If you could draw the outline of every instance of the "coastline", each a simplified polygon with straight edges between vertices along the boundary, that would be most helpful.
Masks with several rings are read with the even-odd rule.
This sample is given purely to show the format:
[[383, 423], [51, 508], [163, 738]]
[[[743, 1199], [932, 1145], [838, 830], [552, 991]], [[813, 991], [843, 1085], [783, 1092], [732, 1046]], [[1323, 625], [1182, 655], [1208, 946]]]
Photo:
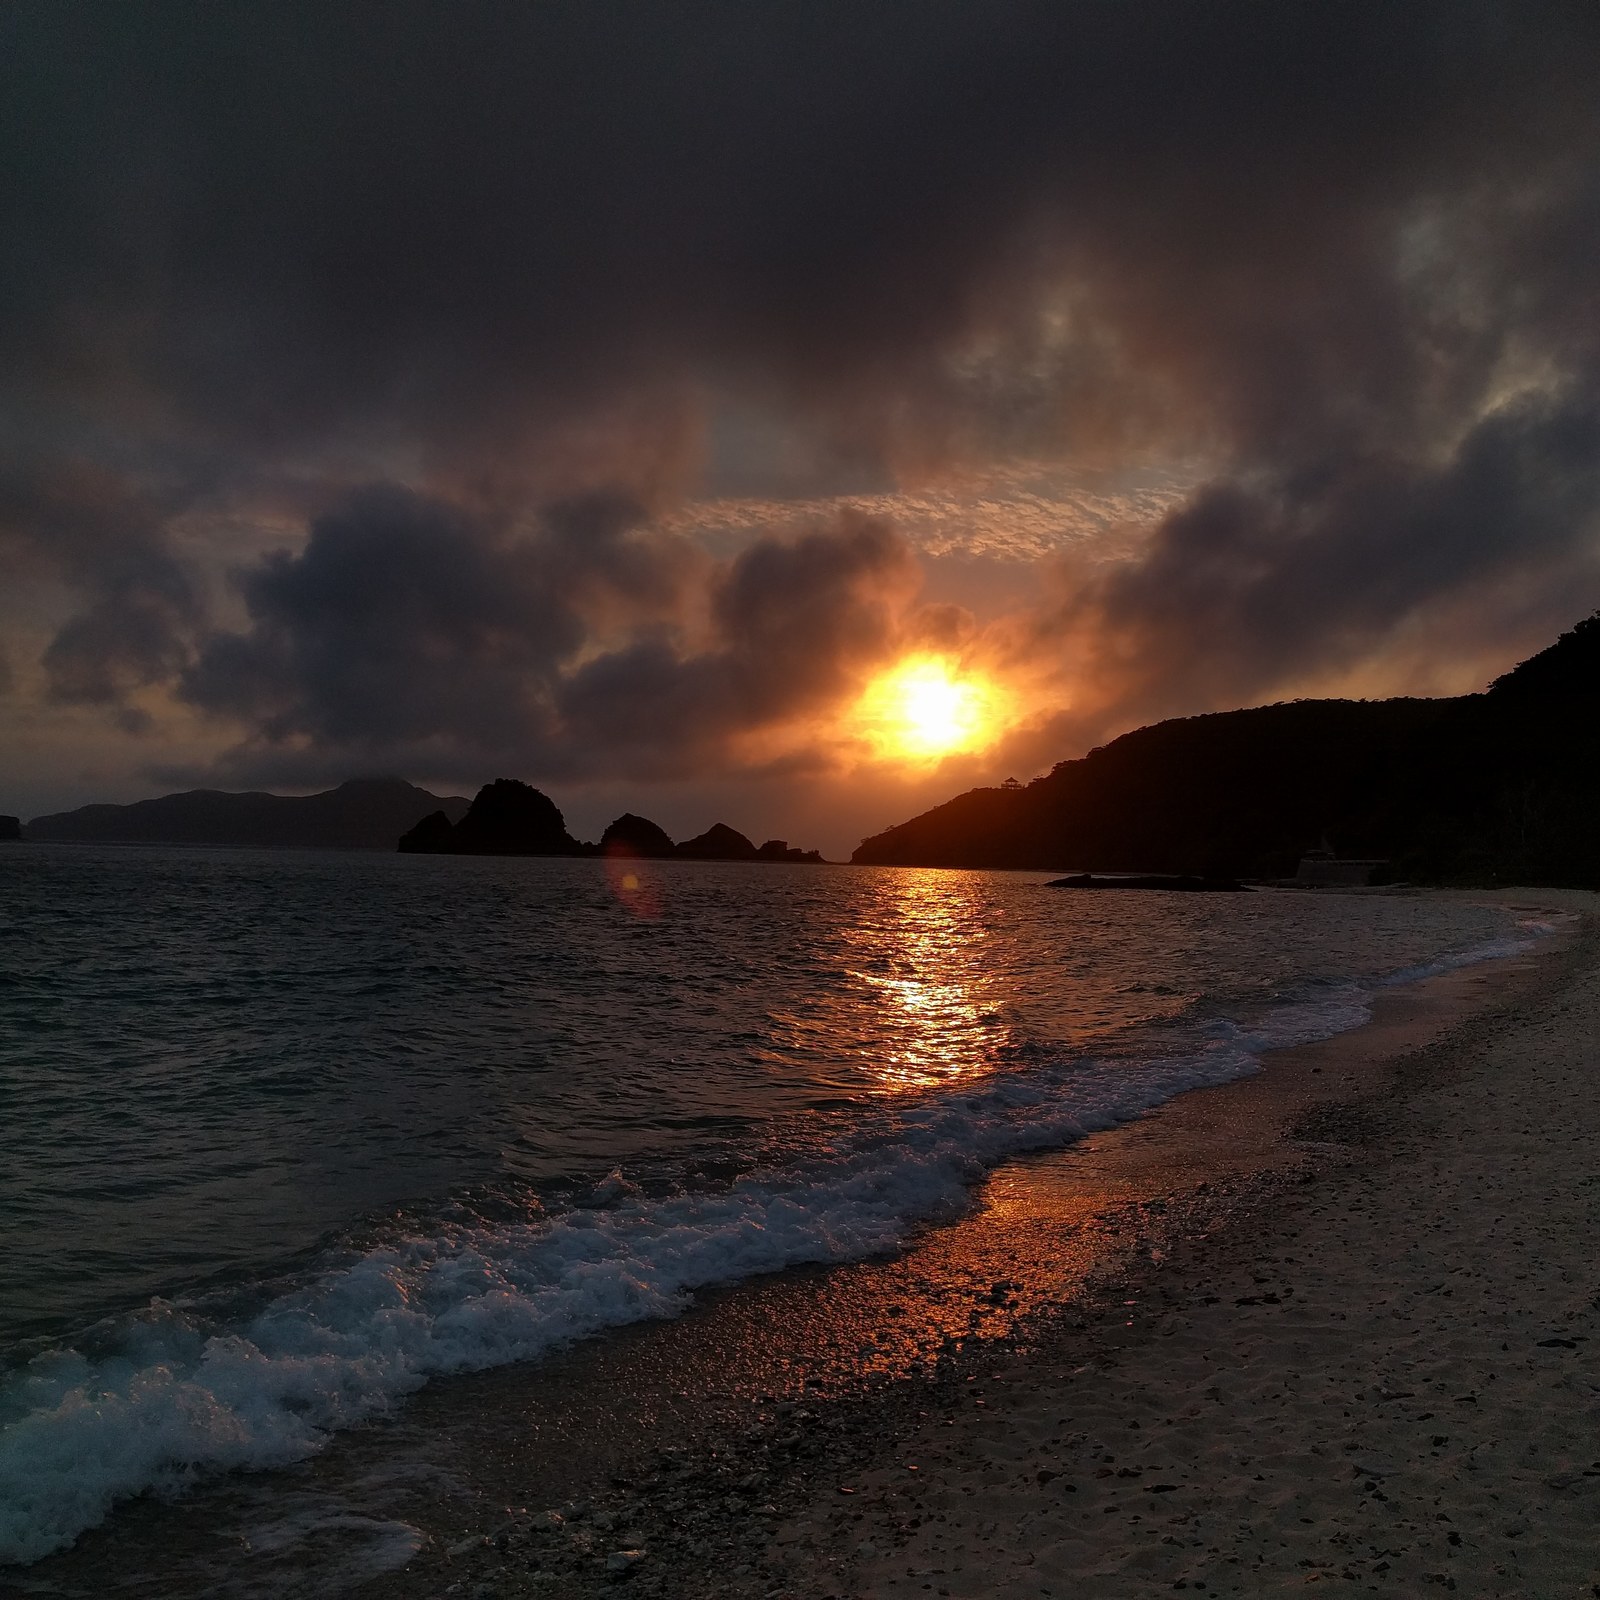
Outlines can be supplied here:
[[[1381, 995], [1366, 1028], [1278, 1054], [1257, 1077], [1179, 1097], [1148, 1117], [1077, 1147], [1078, 1159], [1013, 1164], [991, 1182], [1047, 1190], [1061, 1167], [1090, 1168], [1107, 1201], [1096, 1216], [1101, 1248], [1073, 1294], [913, 1376], [841, 1401], [789, 1410], [596, 1500], [575, 1519], [513, 1518], [489, 1544], [460, 1546], [428, 1584], [382, 1592], [576, 1596], [616, 1589], [604, 1555], [643, 1549], [629, 1586], [664, 1595], [892, 1595], [1264, 1593], [1314, 1582], [1354, 1592], [1584, 1595], [1600, 1572], [1592, 1515], [1600, 1484], [1593, 1443], [1599, 1384], [1582, 1337], [1599, 1318], [1585, 1238], [1558, 1205], [1562, 1163], [1584, 1166], [1592, 1130], [1578, 1114], [1600, 944], [1593, 924], [1533, 955], [1457, 971]], [[1523, 1109], [1502, 1132], [1501, 1065], [1537, 1057], [1536, 1090], [1565, 1096], [1558, 1106]], [[963, 1228], [1012, 1227], [1016, 1202], [990, 1194], [984, 1215], [941, 1232], [953, 1250]], [[1595, 912], [1596, 897], [1537, 892], [1496, 899]], [[1567, 1207], [1593, 1221], [1600, 1194], [1576, 1180]], [[1545, 1171], [1546, 1134], [1559, 1136], [1560, 1159]]]
[[[1368, 1026], [1274, 1056], [1259, 1075], [1180, 1096], [1146, 1117], [1057, 1154], [1008, 1163], [990, 1177], [977, 1215], [928, 1233], [895, 1260], [786, 1273], [709, 1295], [682, 1320], [631, 1327], [540, 1364], [436, 1382], [390, 1419], [341, 1437], [318, 1459], [281, 1473], [256, 1474], [173, 1505], [146, 1502], [25, 1575], [24, 1592], [88, 1594], [114, 1565], [128, 1594], [249, 1593], [355, 1593], [573, 1596], [614, 1591], [620, 1575], [642, 1594], [801, 1595], [1004, 1591], [988, 1550], [974, 1589], [970, 1561], [932, 1548], [924, 1515], [958, 1524], [952, 1506], [995, 1497], [984, 1416], [1057, 1409], [1088, 1380], [1079, 1369], [1147, 1355], [1188, 1287], [1220, 1281], [1283, 1226], [1284, 1212], [1373, 1159], [1363, 1105], [1383, 1097], [1399, 1056], [1408, 1093], [1420, 1062], [1462, 1035], [1461, 1019], [1514, 1013], [1563, 980], [1586, 939], [1562, 952], [1554, 939], [1536, 954], [1472, 967], [1380, 994]], [[1119, 1517], [1096, 1524], [1112, 1556], [1136, 1545]], [[140, 1584], [140, 1547], [184, 1559]], [[910, 1507], [934, 1492], [936, 1462], [952, 1505], [922, 1514]], [[1024, 1563], [1014, 1592], [1042, 1593], [1052, 1578]], [[1530, 904], [1594, 906], [1594, 899], [1534, 891]], [[1014, 1497], [982, 1524], [1039, 1515]], [[1043, 1554], [1061, 1582], [1090, 1569]], [[1073, 1504], [1087, 1506], [1101, 1480], [1084, 1478]], [[369, 1536], [354, 1558], [334, 1534]], [[1061, 1455], [1056, 1426], [1034, 1453]], [[560, 1524], [537, 1513], [565, 1505]]]

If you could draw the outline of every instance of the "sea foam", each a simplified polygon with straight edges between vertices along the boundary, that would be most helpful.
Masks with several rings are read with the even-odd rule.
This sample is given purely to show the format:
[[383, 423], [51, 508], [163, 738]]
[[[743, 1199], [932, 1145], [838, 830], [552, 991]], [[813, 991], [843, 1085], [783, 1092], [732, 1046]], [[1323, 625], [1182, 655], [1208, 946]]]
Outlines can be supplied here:
[[723, 1192], [649, 1197], [615, 1173], [579, 1207], [512, 1226], [448, 1225], [328, 1262], [311, 1280], [232, 1328], [210, 1328], [181, 1306], [157, 1302], [123, 1331], [117, 1356], [93, 1361], [72, 1351], [50, 1352], [11, 1377], [1, 1398], [0, 1562], [29, 1562], [71, 1543], [121, 1499], [146, 1491], [173, 1492], [209, 1470], [279, 1466], [316, 1452], [332, 1432], [380, 1412], [432, 1377], [534, 1359], [556, 1347], [628, 1323], [680, 1314], [697, 1290], [804, 1263], [842, 1263], [896, 1250], [917, 1227], [958, 1216], [972, 1204], [972, 1186], [1007, 1156], [1068, 1145], [1190, 1090], [1253, 1073], [1263, 1052], [1333, 1036], [1367, 1020], [1374, 988], [1525, 950], [1540, 927], [1367, 984], [1341, 983], [1306, 992], [1246, 1025], [1215, 1018], [1189, 1046], [1159, 1059], [1049, 1062], [912, 1102], [866, 1110], [851, 1131], [799, 1164], [755, 1170]]

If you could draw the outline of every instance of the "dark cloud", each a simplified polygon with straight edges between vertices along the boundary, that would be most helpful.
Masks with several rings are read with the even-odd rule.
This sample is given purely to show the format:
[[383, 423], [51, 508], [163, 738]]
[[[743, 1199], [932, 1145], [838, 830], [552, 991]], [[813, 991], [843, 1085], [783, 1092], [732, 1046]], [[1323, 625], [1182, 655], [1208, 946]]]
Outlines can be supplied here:
[[[1212, 478], [1133, 570], [1089, 584], [1059, 626], [1105, 631], [1099, 654], [1138, 653], [1147, 682], [1127, 705], [1195, 704], [1348, 658], [1439, 599], [1531, 569], [1592, 584], [1595, 457], [1578, 448], [1600, 399], [1600, 11], [1588, 0], [1355, 0], [1336, 6], [1134, 0], [551, 4], [213, 0], [152, 6], [25, 0], [0, 10], [0, 428], [6, 441], [0, 526], [83, 598], [45, 657], [53, 694], [116, 709], [160, 681], [249, 726], [260, 749], [419, 748], [441, 739], [575, 754], [583, 738], [656, 766], [712, 728], [743, 729], [848, 673], [885, 627], [875, 598], [897, 560], [859, 528], [715, 575], [702, 557], [643, 538], [617, 507], [653, 507], [693, 482], [710, 414], [709, 465], [728, 483], [754, 464], [812, 488], [819, 465], [851, 483], [1026, 447], [1108, 459], [1201, 452]], [[306, 551], [247, 574], [248, 632], [216, 639], [169, 529], [176, 515], [284, 495], [323, 514]], [[403, 477], [423, 498], [339, 500], [353, 482]], [[775, 418], [789, 451], [725, 423], [742, 412]], [[697, 602], [707, 640], [685, 642]]]
[[531, 544], [513, 541], [448, 507], [393, 489], [373, 489], [317, 521], [301, 554], [280, 552], [239, 577], [252, 628], [212, 639], [183, 680], [183, 693], [195, 706], [251, 724], [269, 746], [301, 741], [343, 749], [399, 744], [450, 726], [466, 744], [492, 747], [535, 723], [558, 666], [583, 640], [582, 622], [546, 581], [543, 565]]
[[883, 520], [845, 513], [836, 529], [811, 533], [789, 544], [763, 540], [742, 553], [712, 580], [710, 637], [703, 650], [680, 656], [664, 639], [651, 639], [584, 664], [564, 687], [561, 699], [564, 731], [574, 749], [605, 753], [603, 759], [627, 770], [677, 777], [727, 762], [729, 741], [809, 713], [820, 713], [861, 685], [863, 675], [897, 649], [904, 637], [902, 618], [921, 581], [906, 541]]
[[[1121, 5], [1094, 3], [692, 5], [371, 5], [16, 5], [5, 10], [7, 215], [19, 221], [6, 252], [7, 354], [36, 371], [153, 384], [193, 427], [272, 447], [328, 429], [394, 432], [476, 452], [525, 422], [628, 382], [730, 371], [825, 390], [834, 406], [891, 389], [905, 402], [959, 335], [1032, 310], [1008, 292], [1030, 271], [1074, 284], [1079, 308], [1131, 357], [1271, 435], [1298, 429], [1310, 409], [1412, 411], [1439, 364], [1485, 359], [1505, 318], [1571, 320], [1563, 277], [1585, 279], [1587, 156], [1599, 22], [1586, 4]], [[1539, 275], [1513, 308], [1496, 269], [1514, 263]], [[1439, 274], [1474, 303], [1451, 306], [1434, 292]], [[1106, 375], [1088, 336], [1076, 356]]]
[[[641, 527], [638, 509], [612, 499], [560, 503], [524, 532], [390, 486], [365, 489], [315, 522], [303, 552], [275, 554], [238, 576], [251, 625], [208, 638], [181, 679], [181, 693], [193, 706], [251, 730], [223, 763], [233, 774], [312, 782], [350, 770], [403, 769], [468, 779], [489, 769], [588, 777], [628, 771], [678, 776], [726, 765], [729, 742], [831, 703], [898, 642], [899, 619], [920, 580], [905, 542], [883, 522], [854, 515], [788, 543], [758, 542], [723, 567], [707, 572], [691, 547]], [[708, 590], [708, 615], [693, 615]]]
[[186, 663], [191, 639], [202, 622], [202, 605], [187, 571], [168, 546], [166, 524], [182, 505], [182, 496], [135, 487], [115, 475], [80, 464], [0, 475], [0, 557], [14, 580], [35, 573], [47, 575], [89, 599], [86, 609], [57, 631], [42, 657], [50, 698], [58, 703], [108, 706], [131, 730], [145, 726], [142, 716], [124, 704], [127, 694], [172, 679]]
[[1318, 669], [1348, 667], [1400, 622], [1432, 603], [1495, 585], [1512, 588], [1531, 574], [1562, 580], [1557, 617], [1600, 592], [1600, 397], [1581, 391], [1526, 399], [1491, 412], [1438, 463], [1423, 465], [1393, 452], [1338, 456], [1285, 473], [1211, 483], [1165, 520], [1140, 561], [1082, 585], [1062, 612], [1047, 615], [1043, 631], [1091, 639], [1099, 655], [1093, 675], [1110, 688], [1109, 721], [1120, 724], [1203, 706], [1232, 705]]

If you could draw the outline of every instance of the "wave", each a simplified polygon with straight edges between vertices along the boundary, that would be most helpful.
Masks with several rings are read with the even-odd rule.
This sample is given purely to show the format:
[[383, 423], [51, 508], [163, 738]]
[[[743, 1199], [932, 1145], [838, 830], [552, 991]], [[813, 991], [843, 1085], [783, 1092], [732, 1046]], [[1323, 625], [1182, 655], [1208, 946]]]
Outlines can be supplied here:
[[801, 1264], [848, 1262], [895, 1251], [918, 1228], [959, 1215], [972, 1205], [973, 1185], [1005, 1158], [1067, 1145], [1188, 1091], [1253, 1073], [1265, 1051], [1326, 1038], [1366, 1022], [1376, 988], [1523, 951], [1548, 927], [1528, 925], [1522, 933], [1373, 980], [1310, 989], [1246, 1024], [1217, 1018], [1179, 1051], [1146, 1060], [1048, 1062], [906, 1105], [866, 1112], [864, 1121], [803, 1162], [752, 1171], [723, 1192], [649, 1196], [615, 1173], [578, 1208], [512, 1225], [444, 1224], [327, 1262], [314, 1278], [233, 1327], [215, 1328], [193, 1307], [158, 1301], [120, 1331], [117, 1354], [95, 1360], [71, 1349], [43, 1354], [11, 1377], [1, 1395], [0, 1562], [26, 1563], [70, 1544], [122, 1499], [147, 1491], [174, 1492], [210, 1470], [280, 1466], [315, 1453], [333, 1432], [381, 1412], [434, 1376], [535, 1359], [556, 1347], [628, 1323], [680, 1314], [698, 1290]]

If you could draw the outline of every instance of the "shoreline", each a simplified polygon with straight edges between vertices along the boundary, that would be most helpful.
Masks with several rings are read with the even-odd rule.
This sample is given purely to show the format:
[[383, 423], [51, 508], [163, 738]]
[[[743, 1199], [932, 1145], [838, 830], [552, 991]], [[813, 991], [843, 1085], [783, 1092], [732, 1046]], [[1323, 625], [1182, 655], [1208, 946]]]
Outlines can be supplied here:
[[[1243, 1431], [1295, 1458], [1293, 1482], [1260, 1491], [1253, 1471], [1226, 1485], [1247, 1545], [1292, 1547], [1296, 1529], [1326, 1532], [1316, 1517], [1281, 1527], [1284, 1503], [1311, 1509], [1318, 1480], [1342, 1508], [1355, 1491], [1370, 1508], [1392, 1505], [1393, 1439], [1316, 1461], [1314, 1440], [1288, 1450], [1260, 1390], [1301, 1382], [1294, 1365], [1266, 1365], [1248, 1398], [1197, 1379], [1237, 1371], [1238, 1319], [1269, 1324], [1290, 1315], [1296, 1289], [1281, 1282], [1284, 1245], [1304, 1250], [1307, 1214], [1324, 1215], [1344, 1188], [1371, 1191], [1405, 1133], [1407, 1104], [1470, 1072], [1462, 1060], [1494, 1038], [1515, 1040], [1551, 997], [1572, 996], [1600, 962], [1594, 897], [1535, 894], [1496, 900], [1587, 911], [1587, 925], [1530, 954], [1446, 974], [1381, 994], [1366, 1027], [1277, 1053], [1255, 1077], [1180, 1096], [1146, 1117], [1052, 1157], [1002, 1167], [989, 1182], [1035, 1191], [1098, 1183], [1109, 1199], [1088, 1223], [1099, 1247], [1072, 1296], [1024, 1312], [1007, 1331], [838, 1404], [791, 1408], [578, 1508], [579, 1516], [510, 1518], [486, 1544], [467, 1538], [425, 1584], [371, 1585], [370, 1593], [447, 1593], [573, 1597], [613, 1592], [620, 1573], [639, 1591], [674, 1596], [968, 1594], [1144, 1594], [1175, 1587], [1254, 1594], [1314, 1581], [1404, 1595], [1455, 1586], [1487, 1594], [1588, 1594], [1588, 1588], [1528, 1589], [1520, 1572], [1478, 1572], [1462, 1529], [1437, 1522], [1439, 1549], [1408, 1573], [1388, 1529], [1361, 1569], [1296, 1553], [1269, 1577], [1235, 1552], [1193, 1538], [1215, 1491], [1174, 1463], [1134, 1464], [1129, 1456], [1175, 1419], [1150, 1415], [1169, 1403], [1210, 1434], [1238, 1410]], [[953, 1248], [961, 1231], [987, 1226], [1014, 1235], [1016, 1197], [988, 1195], [981, 1215], [940, 1232]], [[1333, 1343], [1361, 1348], [1363, 1307], [1351, 1305]], [[1416, 1398], [1393, 1378], [1373, 1392], [1380, 1408]], [[1196, 1375], [1159, 1391], [1179, 1348]], [[1555, 1551], [1575, 1582], [1589, 1555]], [[1029, 1521], [1055, 1518], [1056, 1550]], [[935, 1234], [905, 1254], [914, 1261], [940, 1242]]]
[[[1290, 1139], [1290, 1124], [1379, 1092], [1395, 1060], [1468, 1014], [1505, 1007], [1568, 958], [1549, 941], [1533, 954], [1466, 968], [1378, 994], [1370, 1023], [1317, 1044], [1272, 1053], [1262, 1073], [1179, 1096], [1149, 1115], [1054, 1154], [1008, 1162], [989, 1176], [975, 1215], [930, 1231], [892, 1260], [794, 1271], [707, 1294], [680, 1320], [628, 1327], [537, 1364], [436, 1381], [388, 1420], [353, 1431], [301, 1466], [209, 1488], [177, 1504], [137, 1503], [71, 1551], [25, 1570], [22, 1592], [91, 1594], [114, 1565], [128, 1594], [205, 1594], [244, 1548], [253, 1553], [224, 1592], [290, 1595], [333, 1591], [393, 1595], [468, 1594], [574, 1596], [613, 1591], [618, 1572], [643, 1594], [879, 1593], [867, 1559], [807, 1523], [808, 1480], [833, 1510], [837, 1470], [865, 1473], [919, 1418], [1000, 1366], [1034, 1370], [1056, 1346], [1095, 1343], [1101, 1322], [1129, 1322], [1118, 1302], [1131, 1295], [1140, 1306], [1195, 1241], [1259, 1235], [1306, 1165], [1334, 1169], [1351, 1159], [1332, 1109], [1316, 1142]], [[182, 1564], [141, 1584], [123, 1559], [159, 1545]], [[555, 1525], [507, 1514], [564, 1505], [590, 1499], [592, 1511]], [[370, 1535], [366, 1552], [332, 1548], [342, 1531]], [[606, 1559], [638, 1547], [648, 1554], [611, 1572]], [[1534, 890], [1526, 903], [1549, 907], [1567, 897]], [[284, 1514], [263, 1524], [263, 1501]], [[874, 1504], [865, 1487], [851, 1509]]]

